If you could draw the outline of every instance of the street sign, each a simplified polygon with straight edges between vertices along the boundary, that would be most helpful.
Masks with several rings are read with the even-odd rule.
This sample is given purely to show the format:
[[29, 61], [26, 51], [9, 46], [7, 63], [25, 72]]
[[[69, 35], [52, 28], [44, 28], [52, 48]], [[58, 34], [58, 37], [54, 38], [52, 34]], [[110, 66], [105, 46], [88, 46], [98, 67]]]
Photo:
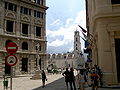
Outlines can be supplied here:
[[6, 47], [7, 52], [11, 54], [16, 53], [16, 52], [18, 49], [18, 48], [17, 44], [13, 42], [9, 42]]
[[16, 65], [16, 64], [18, 60], [16, 56], [14, 55], [8, 55], [6, 58], [6, 64], [10, 66], [12, 66]]

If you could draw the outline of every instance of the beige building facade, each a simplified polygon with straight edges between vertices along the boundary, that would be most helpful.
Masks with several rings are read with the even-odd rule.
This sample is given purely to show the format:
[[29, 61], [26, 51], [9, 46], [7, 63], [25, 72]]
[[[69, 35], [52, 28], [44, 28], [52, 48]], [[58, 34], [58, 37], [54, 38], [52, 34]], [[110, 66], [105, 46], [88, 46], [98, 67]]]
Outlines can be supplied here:
[[87, 48], [91, 50], [89, 53], [89, 57], [93, 60], [92, 65], [97, 64], [102, 70], [104, 75], [103, 76], [103, 82], [105, 85], [116, 84], [120, 84], [120, 1], [118, 0], [86, 0], [86, 10], [87, 18], [86, 16], [87, 21], [87, 25], [89, 41], [92, 44]]
[[18, 46], [18, 50], [15, 55], [17, 56], [18, 60], [17, 64], [14, 66], [13, 67], [13, 74], [33, 73], [35, 72], [36, 66], [39, 66], [41, 70], [42, 69], [46, 68], [46, 63], [45, 65], [46, 59], [46, 47], [47, 43], [46, 38], [46, 11], [48, 7], [46, 7], [46, 0], [0, 0], [0, 44], [1, 42], [0, 49], [0, 75], [9, 74], [10, 74], [11, 69], [12, 68], [5, 63], [5, 57], [10, 54], [8, 54], [5, 47], [10, 42], [15, 42]]

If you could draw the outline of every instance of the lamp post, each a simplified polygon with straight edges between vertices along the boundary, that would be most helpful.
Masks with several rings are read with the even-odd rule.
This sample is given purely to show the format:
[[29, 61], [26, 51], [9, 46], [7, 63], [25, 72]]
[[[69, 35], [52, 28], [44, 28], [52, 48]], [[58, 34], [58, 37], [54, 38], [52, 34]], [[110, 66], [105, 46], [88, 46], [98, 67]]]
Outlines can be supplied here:
[[40, 70], [39, 67], [39, 58], [40, 60], [39, 54], [39, 50], [40, 46], [39, 43], [35, 46], [37, 46], [37, 64], [36, 69], [39, 70]]
[[39, 54], [39, 50], [40, 44], [39, 43], [35, 46], [37, 46], [37, 63], [35, 73], [32, 77], [31, 79], [37, 80], [35, 79], [41, 79], [41, 72], [39, 68], [39, 61], [40, 57]]
[[66, 57], [65, 64], [66, 68], [68, 68], [69, 67], [68, 62]]

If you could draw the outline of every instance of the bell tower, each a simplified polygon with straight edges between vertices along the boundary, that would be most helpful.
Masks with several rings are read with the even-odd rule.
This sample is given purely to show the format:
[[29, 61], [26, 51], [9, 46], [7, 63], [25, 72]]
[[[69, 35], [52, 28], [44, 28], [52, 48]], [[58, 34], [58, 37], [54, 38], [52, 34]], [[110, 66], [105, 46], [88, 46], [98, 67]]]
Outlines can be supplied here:
[[81, 51], [81, 47], [80, 38], [79, 31], [76, 30], [74, 33], [74, 52], [76, 52], [80, 53]]

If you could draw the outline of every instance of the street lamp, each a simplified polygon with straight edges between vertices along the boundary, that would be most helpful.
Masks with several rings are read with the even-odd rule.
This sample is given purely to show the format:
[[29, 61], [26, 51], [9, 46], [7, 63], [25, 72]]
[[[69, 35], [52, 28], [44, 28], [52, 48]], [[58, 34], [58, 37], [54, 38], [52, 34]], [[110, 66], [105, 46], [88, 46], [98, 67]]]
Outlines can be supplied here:
[[41, 72], [39, 68], [39, 58], [40, 60], [39, 52], [40, 44], [38, 42], [36, 46], [37, 48], [37, 63], [35, 73], [32, 77], [31, 79], [37, 80], [35, 79], [41, 79], [41, 73], [39, 72]]

